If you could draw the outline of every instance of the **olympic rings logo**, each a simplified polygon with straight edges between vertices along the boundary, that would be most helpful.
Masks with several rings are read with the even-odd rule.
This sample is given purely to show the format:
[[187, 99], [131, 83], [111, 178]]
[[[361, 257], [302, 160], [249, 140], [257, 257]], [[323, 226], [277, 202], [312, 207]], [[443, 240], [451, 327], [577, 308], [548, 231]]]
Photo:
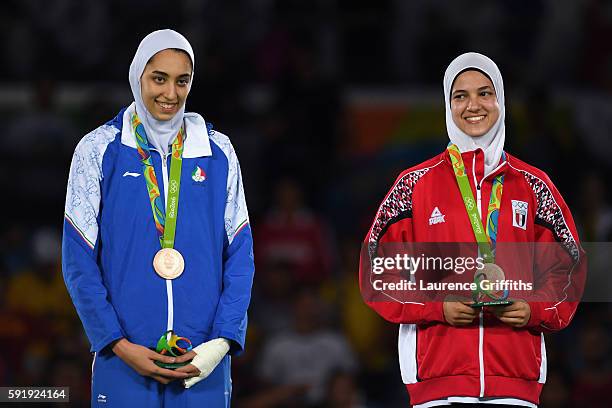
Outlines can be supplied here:
[[178, 182], [175, 180], [171, 180], [170, 182], [169, 191], [173, 194], [177, 192], [178, 190]]
[[475, 205], [474, 201], [471, 197], [467, 197], [465, 200], [465, 204], [469, 211], [473, 210]]

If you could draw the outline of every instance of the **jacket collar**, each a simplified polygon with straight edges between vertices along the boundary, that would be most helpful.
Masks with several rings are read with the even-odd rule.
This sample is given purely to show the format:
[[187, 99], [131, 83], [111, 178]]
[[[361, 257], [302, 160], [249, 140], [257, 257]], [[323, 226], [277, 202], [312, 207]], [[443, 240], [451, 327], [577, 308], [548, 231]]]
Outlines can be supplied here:
[[[186, 113], [184, 117], [185, 130], [186, 136], [183, 154], [183, 158], [191, 158], [211, 156], [212, 154], [208, 132], [207, 125], [204, 119], [198, 113]], [[130, 124], [130, 116], [135, 110], [135, 103], [133, 103], [125, 109], [122, 120], [121, 143], [127, 146], [136, 149], [136, 140]]]
[[[502, 173], [504, 173], [508, 167], [508, 154], [504, 151], [503, 151], [498, 165], [485, 177], [484, 176], [485, 167], [484, 164], [484, 153], [482, 149], [475, 149], [477, 150], [460, 153], [464, 162], [466, 173], [472, 178], [474, 173], [472, 169], [475, 167], [476, 170], [475, 175], [476, 181], [479, 182], [484, 178], [491, 179]], [[452, 164], [448, 150], [445, 150], [443, 154], [444, 159], [450, 167]]]

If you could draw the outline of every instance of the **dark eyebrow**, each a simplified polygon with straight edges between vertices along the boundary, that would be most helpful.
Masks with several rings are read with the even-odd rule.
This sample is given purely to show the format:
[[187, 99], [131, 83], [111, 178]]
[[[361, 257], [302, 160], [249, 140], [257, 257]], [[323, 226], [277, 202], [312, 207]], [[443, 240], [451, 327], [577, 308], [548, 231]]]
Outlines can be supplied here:
[[[478, 88], [478, 91], [482, 91], [485, 90], [490, 89], [494, 91], [494, 88], [489, 85], [488, 85]], [[451, 93], [451, 95], [455, 95], [457, 93], [464, 92], [468, 92], [465, 90], [461, 89], [457, 89]]]
[[[165, 77], [169, 77], [170, 76], [166, 73], [162, 71], [155, 70], [150, 73], [158, 75]], [[184, 78], [190, 78], [192, 74], [186, 73], [183, 74], [179, 75], [179, 78], [183, 79]]]

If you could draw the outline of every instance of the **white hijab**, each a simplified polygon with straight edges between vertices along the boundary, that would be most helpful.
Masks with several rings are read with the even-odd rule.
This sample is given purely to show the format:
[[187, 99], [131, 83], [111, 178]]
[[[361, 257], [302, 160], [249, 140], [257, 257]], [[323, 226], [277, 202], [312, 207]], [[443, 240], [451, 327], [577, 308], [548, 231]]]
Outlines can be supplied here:
[[180, 109], [172, 119], [165, 121], [161, 121], [154, 118], [146, 108], [143, 101], [141, 93], [141, 77], [148, 62], [156, 53], [163, 50], [173, 48], [183, 50], [190, 56], [192, 65], [192, 75], [189, 85], [190, 88], [193, 81], [194, 54], [191, 46], [185, 37], [175, 31], [167, 29], [152, 32], [145, 37], [139, 45], [129, 69], [129, 81], [136, 105], [136, 111], [145, 129], [150, 144], [163, 154], [167, 154], [168, 150], [168, 145], [173, 141], [182, 125], [184, 116], [185, 105]]
[[[489, 58], [479, 53], [469, 52], [459, 56], [451, 62], [446, 70], [443, 83], [444, 89], [447, 132], [452, 143], [458, 146], [461, 152], [473, 151], [479, 148], [484, 151], [485, 159], [485, 176], [491, 173], [498, 165], [503, 152], [505, 139], [505, 114], [504, 91], [502, 76], [496, 64]], [[451, 99], [452, 85], [457, 75], [468, 68], [475, 68], [487, 74], [493, 83], [499, 107], [499, 118], [490, 130], [485, 134], [479, 137], [471, 137], [459, 129], [453, 120], [450, 103]]]

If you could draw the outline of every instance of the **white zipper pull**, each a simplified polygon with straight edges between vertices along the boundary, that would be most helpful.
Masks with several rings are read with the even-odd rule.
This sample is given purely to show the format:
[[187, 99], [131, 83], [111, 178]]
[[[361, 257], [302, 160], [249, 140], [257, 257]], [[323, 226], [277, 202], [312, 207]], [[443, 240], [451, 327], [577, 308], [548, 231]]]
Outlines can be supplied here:
[[167, 204], [168, 190], [168, 181], [169, 177], [167, 169], [167, 159], [170, 154], [164, 155], [164, 154], [160, 152], [162, 168], [162, 178], [164, 190], [164, 202], [166, 206]]
[[484, 178], [478, 183], [476, 176], [476, 154], [474, 154], [473, 158], [472, 169], [473, 181], [475, 186], [477, 190], [477, 207], [479, 215], [480, 216], [482, 216], [481, 205], [481, 184], [484, 179]]

